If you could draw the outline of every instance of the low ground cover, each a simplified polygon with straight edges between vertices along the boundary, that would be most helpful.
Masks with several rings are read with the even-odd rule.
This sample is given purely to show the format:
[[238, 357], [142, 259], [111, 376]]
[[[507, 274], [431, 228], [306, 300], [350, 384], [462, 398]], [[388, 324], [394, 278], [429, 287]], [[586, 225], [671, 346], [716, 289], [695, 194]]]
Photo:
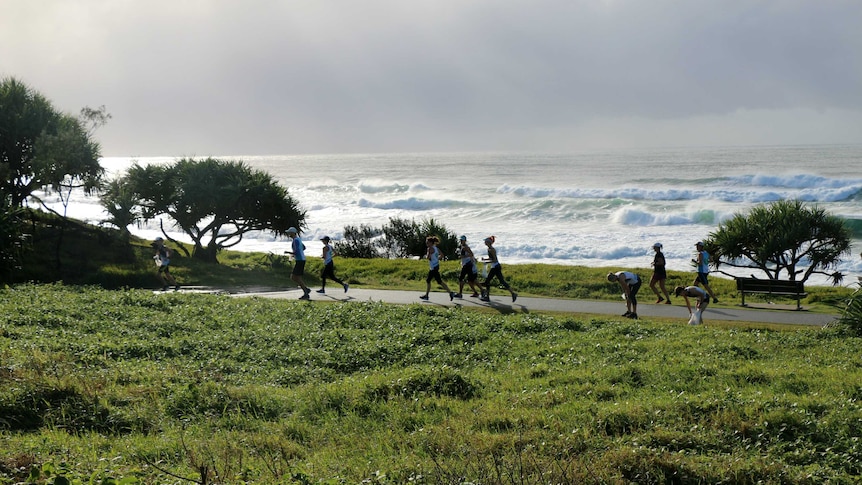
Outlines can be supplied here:
[[837, 328], [778, 331], [739, 327], [690, 327], [677, 322], [582, 316], [554, 316], [525, 313], [502, 315], [416, 305], [389, 306], [378, 303], [340, 304], [275, 300], [55, 285], [22, 285], [0, 291], [0, 483], [56, 483], [59, 476], [82, 483], [395, 483], [856, 483], [862, 474], [862, 428], [860, 339]]

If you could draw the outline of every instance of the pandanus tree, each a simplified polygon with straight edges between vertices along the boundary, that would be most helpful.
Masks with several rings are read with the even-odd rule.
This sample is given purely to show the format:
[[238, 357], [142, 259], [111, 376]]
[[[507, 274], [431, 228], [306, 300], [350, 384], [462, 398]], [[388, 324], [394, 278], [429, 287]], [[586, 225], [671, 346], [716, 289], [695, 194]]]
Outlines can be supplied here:
[[841, 284], [845, 275], [834, 269], [850, 251], [851, 233], [841, 218], [830, 214], [820, 207], [807, 205], [800, 200], [781, 200], [769, 204], [756, 206], [747, 213], [739, 213], [721, 224], [704, 242], [712, 257], [712, 261], [715, 266], [725, 265], [738, 268], [749, 268], [758, 270], [770, 279], [783, 279], [805, 281], [813, 274], [821, 274], [829, 276], [834, 284]]
[[171, 164], [141, 166], [135, 163], [116, 185], [123, 188], [125, 196], [132, 194], [138, 208], [134, 210], [144, 222], [166, 216], [194, 242], [191, 256], [209, 262], [217, 262], [218, 251], [237, 245], [250, 231], [267, 231], [283, 236], [292, 225], [300, 230], [305, 227], [306, 213], [288, 193], [287, 189], [280, 185], [266, 172], [253, 169], [241, 161], [228, 161], [210, 158], [202, 160], [183, 158]]

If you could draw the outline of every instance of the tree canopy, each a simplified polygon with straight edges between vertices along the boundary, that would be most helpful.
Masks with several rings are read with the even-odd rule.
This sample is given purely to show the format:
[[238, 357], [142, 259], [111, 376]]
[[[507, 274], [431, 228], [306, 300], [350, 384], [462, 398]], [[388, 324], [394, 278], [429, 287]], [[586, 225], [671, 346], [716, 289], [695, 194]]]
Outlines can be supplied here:
[[782, 200], [766, 205], [760, 205], [753, 208], [746, 214], [739, 213], [729, 220], [722, 223], [704, 242], [713, 257], [713, 264], [761, 270], [769, 279], [780, 279], [785, 273], [787, 279], [805, 281], [814, 273], [830, 276], [834, 284], [840, 284], [844, 275], [837, 271], [831, 271], [850, 250], [851, 234], [841, 218], [830, 214], [816, 206], [809, 207], [799, 200]]
[[306, 214], [284, 188], [274, 181], [271, 175], [263, 171], [252, 169], [243, 162], [226, 161], [210, 158], [203, 160], [185, 158], [168, 165], [132, 166], [117, 186], [133, 193], [143, 221], [153, 220], [163, 215], [169, 216], [179, 228], [194, 241], [193, 257], [216, 263], [217, 253], [222, 249], [231, 247], [241, 242], [245, 234], [251, 231], [269, 231], [283, 236], [292, 225], [301, 231], [306, 225], [305, 220]]
[[45, 97], [14, 78], [7, 78], [0, 81], [0, 194], [7, 197], [12, 207], [20, 207], [38, 190], [59, 191], [62, 196], [73, 188], [82, 188], [88, 193], [94, 192], [98, 187], [104, 171], [99, 163], [100, 147], [92, 138], [92, 129], [103, 124], [110, 116], [106, 114], [103, 107], [97, 110], [84, 107], [79, 118], [58, 112]]

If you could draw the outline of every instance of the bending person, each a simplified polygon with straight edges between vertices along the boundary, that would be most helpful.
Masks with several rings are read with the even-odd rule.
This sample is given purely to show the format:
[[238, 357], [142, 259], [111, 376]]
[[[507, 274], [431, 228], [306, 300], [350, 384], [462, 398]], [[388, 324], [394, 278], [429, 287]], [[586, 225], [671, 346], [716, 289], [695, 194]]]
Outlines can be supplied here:
[[[690, 314], [695, 318], [689, 320], [690, 324], [699, 324], [703, 323], [702, 316], [709, 303], [709, 296], [707, 291], [696, 286], [686, 286], [688, 287], [677, 286], [674, 291], [674, 294], [678, 297], [682, 295]], [[690, 297], [695, 298], [696, 302], [695, 309], [697, 313], [696, 315], [693, 311], [689, 299]]]
[[624, 296], [626, 300], [627, 311], [622, 316], [634, 319], [638, 319], [637, 310], [637, 294], [642, 284], [641, 278], [636, 274], [626, 271], [622, 271], [615, 273], [610, 273], [606, 276], [609, 282], [618, 282], [624, 292]]

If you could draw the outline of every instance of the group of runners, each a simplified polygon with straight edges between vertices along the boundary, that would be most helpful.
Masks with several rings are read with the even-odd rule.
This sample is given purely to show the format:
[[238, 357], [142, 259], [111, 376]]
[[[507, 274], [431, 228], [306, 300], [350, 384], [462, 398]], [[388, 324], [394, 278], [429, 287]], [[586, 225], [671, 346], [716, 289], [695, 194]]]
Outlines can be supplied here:
[[451, 291], [449, 287], [443, 280], [440, 271], [441, 252], [438, 246], [439, 238], [435, 236], [427, 236], [426, 241], [427, 251], [426, 255], [429, 262], [429, 270], [426, 280], [426, 292], [418, 298], [428, 301], [432, 281], [436, 281], [449, 295], [450, 301], [456, 298], [463, 298], [463, 291], [466, 283], [473, 291], [470, 297], [477, 297], [481, 301], [490, 302], [490, 289], [492, 280], [497, 279], [501, 287], [509, 291], [513, 302], [517, 300], [518, 295], [511, 287], [503, 275], [502, 268], [497, 256], [497, 252], [493, 245], [495, 241], [495, 236], [489, 236], [483, 240], [487, 248], [487, 256], [480, 260], [490, 266], [483, 283], [478, 284], [478, 262], [467, 241], [467, 237], [463, 235], [459, 237], [459, 246], [457, 253], [461, 266], [458, 292]]
[[[704, 248], [703, 242], [699, 241], [695, 244], [697, 252], [697, 257], [691, 261], [697, 266], [697, 275], [691, 286], [677, 286], [673, 292], [676, 297], [683, 297], [691, 317], [688, 323], [695, 324], [702, 324], [702, 314], [708, 305], [711, 297], [713, 303], [719, 302], [708, 283], [709, 263], [709, 254]], [[623, 316], [637, 320], [637, 294], [642, 284], [640, 276], [632, 272], [626, 271], [608, 273], [607, 278], [609, 282], [617, 282], [622, 289], [627, 308]], [[653, 272], [649, 285], [651, 289], [657, 297], [656, 304], [662, 303], [671, 304], [671, 300], [665, 284], [667, 278], [665, 258], [662, 251], [662, 243], [655, 243], [653, 247], [655, 254], [652, 264]], [[696, 307], [692, 308], [690, 298], [694, 298]], [[700, 283], [704, 288], [698, 287]]]
[[[426, 279], [426, 292], [418, 297], [425, 301], [429, 300], [432, 281], [436, 281], [449, 295], [450, 301], [463, 297], [464, 286], [468, 285], [472, 291], [471, 297], [477, 298], [481, 301], [490, 301], [491, 282], [496, 279], [500, 287], [510, 292], [513, 304], [518, 295], [506, 280], [494, 246], [495, 236], [489, 236], [483, 240], [488, 254], [480, 260], [486, 264], [485, 280], [478, 284], [478, 261], [467, 241], [467, 237], [463, 235], [459, 237], [459, 247], [456, 255], [460, 261], [461, 269], [458, 280], [458, 292], [452, 291], [440, 274], [440, 263], [444, 258], [438, 246], [441, 240], [436, 236], [427, 236], [426, 241], [429, 269]], [[697, 267], [697, 276], [691, 286], [676, 286], [673, 292], [676, 297], [683, 297], [691, 315], [690, 324], [702, 324], [702, 314], [712, 299], [713, 304], [718, 302], [708, 282], [709, 254], [699, 240], [695, 245], [698, 258], [691, 260]], [[637, 319], [637, 295], [642, 284], [641, 276], [629, 271], [609, 272], [607, 278], [609, 282], [617, 282], [622, 289], [626, 305], [625, 317]], [[657, 297], [656, 303], [671, 304], [671, 297], [665, 285], [667, 277], [662, 243], [655, 243], [653, 247], [655, 254], [652, 262], [653, 272], [649, 285]], [[292, 241], [290, 254], [295, 258], [290, 278], [302, 289], [303, 295], [298, 299], [309, 300], [311, 291], [304, 282], [303, 278], [306, 259], [304, 245], [295, 228], [291, 227], [287, 232]], [[340, 284], [346, 294], [350, 286], [336, 276], [333, 259], [334, 253], [329, 235], [320, 239], [323, 244], [322, 255], [324, 267], [321, 273], [321, 287], [316, 293], [325, 293], [327, 280]], [[166, 291], [171, 285], [178, 291], [179, 285], [170, 273], [170, 251], [164, 244], [163, 238], [158, 237], [153, 244], [159, 275]], [[696, 301], [693, 309], [690, 298]]]

